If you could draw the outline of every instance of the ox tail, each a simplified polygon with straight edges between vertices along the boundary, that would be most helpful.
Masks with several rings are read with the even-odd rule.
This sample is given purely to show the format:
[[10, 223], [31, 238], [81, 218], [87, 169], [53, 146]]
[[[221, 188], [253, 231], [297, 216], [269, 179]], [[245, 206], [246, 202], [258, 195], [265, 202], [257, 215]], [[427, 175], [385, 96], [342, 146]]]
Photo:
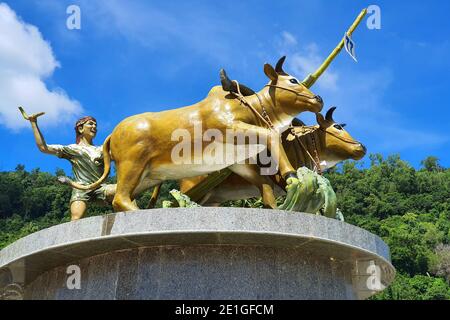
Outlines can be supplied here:
[[87, 185], [83, 185], [73, 181], [65, 176], [58, 177], [58, 179], [61, 183], [66, 184], [76, 189], [83, 190], [93, 190], [98, 188], [104, 181], [108, 176], [110, 171], [111, 165], [110, 144], [111, 134], [105, 140], [103, 144], [104, 171], [101, 177], [95, 182], [91, 184]]

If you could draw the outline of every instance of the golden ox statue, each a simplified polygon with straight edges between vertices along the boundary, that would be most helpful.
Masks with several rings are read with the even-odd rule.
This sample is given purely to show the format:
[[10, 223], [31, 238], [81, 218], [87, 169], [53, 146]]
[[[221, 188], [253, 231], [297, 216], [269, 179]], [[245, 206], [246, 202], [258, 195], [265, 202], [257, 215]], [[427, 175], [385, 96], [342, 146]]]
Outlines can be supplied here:
[[[292, 129], [284, 132], [282, 136], [282, 143], [290, 162], [295, 168], [306, 167], [311, 170], [320, 171], [326, 170], [347, 159], [360, 160], [366, 153], [366, 148], [363, 144], [356, 140], [344, 129], [345, 124], [336, 123], [332, 116], [337, 107], [331, 107], [324, 118], [319, 112], [316, 116], [318, 125], [312, 126], [305, 126], [300, 120], [294, 119]], [[180, 191], [188, 196], [194, 201], [205, 206], [217, 206], [224, 201], [245, 199], [261, 196], [258, 189], [253, 185], [236, 174], [232, 173], [218, 185], [208, 190], [202, 189], [202, 183], [205, 184], [208, 176], [203, 176], [181, 179], [180, 184]], [[285, 183], [278, 174], [271, 176], [276, 197], [285, 194]]]
[[[273, 159], [278, 159], [279, 171], [288, 185], [295, 182], [295, 169], [291, 164], [280, 142], [280, 134], [287, 129], [295, 116], [302, 112], [309, 111], [315, 113], [321, 112], [323, 101], [294, 77], [283, 71], [284, 56], [274, 68], [269, 64], [264, 64], [264, 71], [270, 82], [259, 92], [241, 99], [223, 90], [221, 86], [213, 87], [205, 99], [193, 105], [172, 110], [145, 113], [129, 117], [118, 124], [103, 145], [105, 168], [103, 175], [98, 181], [90, 185], [82, 185], [71, 181], [67, 181], [72, 187], [83, 190], [90, 190], [99, 187], [109, 174], [111, 160], [115, 160], [117, 175], [117, 187], [113, 205], [115, 211], [126, 211], [139, 209], [133, 200], [141, 192], [166, 180], [175, 180], [207, 174], [226, 168], [258, 187], [262, 194], [264, 204], [269, 207], [276, 208], [272, 184], [269, 177], [261, 175], [254, 164], [240, 163], [234, 158], [232, 163], [227, 162], [212, 164], [196, 158], [197, 154], [191, 154], [191, 162], [183, 164], [175, 163], [172, 158], [173, 152], [179, 142], [173, 139], [173, 132], [182, 129], [196, 137], [195, 128], [200, 123], [203, 131], [213, 129], [220, 132], [223, 139], [215, 140], [216, 144], [229, 145], [245, 144], [249, 143], [227, 138], [227, 131], [243, 132], [247, 135], [256, 135], [260, 139], [267, 142], [266, 146]], [[205, 149], [211, 142], [201, 138], [201, 146]], [[246, 154], [247, 159], [255, 156], [259, 151]], [[199, 142], [192, 138], [191, 143], [193, 147]]]

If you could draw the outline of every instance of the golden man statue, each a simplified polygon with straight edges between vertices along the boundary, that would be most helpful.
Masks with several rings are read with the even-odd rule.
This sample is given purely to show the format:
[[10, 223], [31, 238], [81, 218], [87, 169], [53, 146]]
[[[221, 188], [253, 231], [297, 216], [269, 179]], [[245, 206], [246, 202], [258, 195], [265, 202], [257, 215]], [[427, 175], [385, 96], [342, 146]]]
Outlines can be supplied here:
[[[102, 176], [104, 169], [104, 165], [102, 147], [94, 146], [93, 141], [97, 133], [97, 122], [95, 118], [89, 116], [79, 119], [75, 125], [75, 137], [76, 143], [69, 145], [47, 144], [41, 132], [37, 122], [37, 118], [45, 114], [43, 112], [31, 115], [27, 115], [23, 108], [19, 107], [24, 118], [30, 122], [34, 135], [36, 143], [40, 151], [46, 154], [59, 156], [57, 157], [71, 161], [73, 175], [76, 182], [82, 184], [90, 184], [95, 182]], [[103, 184], [91, 190], [84, 190], [73, 189], [70, 201], [71, 220], [76, 220], [81, 219], [87, 210], [88, 202], [95, 201], [102, 201], [111, 202], [115, 192], [115, 185]]]

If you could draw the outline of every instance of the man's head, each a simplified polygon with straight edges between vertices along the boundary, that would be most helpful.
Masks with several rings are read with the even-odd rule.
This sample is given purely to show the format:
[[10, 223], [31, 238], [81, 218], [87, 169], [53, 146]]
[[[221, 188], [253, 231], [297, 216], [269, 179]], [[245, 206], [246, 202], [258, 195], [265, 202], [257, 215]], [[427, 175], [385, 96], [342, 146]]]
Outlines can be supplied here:
[[83, 137], [84, 137], [88, 139], [88, 140], [92, 140], [95, 138], [97, 131], [97, 123], [96, 119], [90, 116], [86, 116], [78, 120], [75, 125], [76, 137], [76, 142], [78, 145]]

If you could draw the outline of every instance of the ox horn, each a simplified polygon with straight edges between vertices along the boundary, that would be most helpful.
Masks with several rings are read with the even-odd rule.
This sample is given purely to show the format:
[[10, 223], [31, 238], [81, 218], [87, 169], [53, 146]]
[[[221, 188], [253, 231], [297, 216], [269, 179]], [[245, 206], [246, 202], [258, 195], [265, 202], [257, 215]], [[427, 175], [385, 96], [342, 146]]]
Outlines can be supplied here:
[[255, 91], [242, 84], [238, 84], [237, 82], [230, 80], [230, 79], [224, 69], [220, 69], [220, 77], [223, 90], [226, 91], [230, 92], [239, 93], [240, 92], [243, 96], [247, 96], [254, 95]]
[[221, 69], [220, 72], [220, 78], [223, 90], [226, 91], [233, 91], [233, 84], [231, 80], [228, 77], [224, 69]]
[[279, 74], [282, 75], [288, 75], [283, 69], [283, 65], [285, 61], [286, 57], [287, 56], [284, 56], [280, 58], [276, 65], [275, 71]]
[[328, 110], [326, 114], [325, 119], [334, 123], [335, 122], [333, 118], [333, 114], [336, 109], [335, 105], [334, 107], [332, 107]]

